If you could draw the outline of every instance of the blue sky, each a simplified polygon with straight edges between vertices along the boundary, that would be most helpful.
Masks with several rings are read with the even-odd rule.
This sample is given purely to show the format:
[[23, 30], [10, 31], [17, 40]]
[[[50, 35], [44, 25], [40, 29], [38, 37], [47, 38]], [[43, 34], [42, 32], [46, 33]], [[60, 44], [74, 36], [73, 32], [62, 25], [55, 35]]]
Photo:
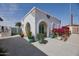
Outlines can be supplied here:
[[[30, 11], [33, 6], [34, 6], [42, 10], [47, 12], [52, 15], [55, 16], [60, 20], [61, 20], [62, 24], [60, 25], [65, 25], [70, 24], [70, 8], [69, 10], [70, 5], [69, 7], [70, 4], [64, 4], [66, 3], [62, 4], [58, 3], [59, 4], [50, 3], [52, 4], [47, 3], [49, 4], [43, 4], [45, 3], [39, 4], [41, 3], [37, 4], [33, 3], [33, 4], [28, 3], [27, 5], [27, 3], [23, 4], [25, 3], [17, 4], [18, 3], [14, 4], [8, 3], [10, 4], [6, 3], [8, 4], [2, 4], [4, 3], [0, 4], [0, 17], [1, 17], [5, 20], [3, 21], [8, 21], [8, 25], [9, 24], [12, 26], [14, 26], [16, 22], [21, 21], [23, 18], [25, 14], [26, 16], [26, 13]], [[72, 12], [74, 17], [74, 23], [79, 24], [79, 4], [71, 4], [72, 8]]]

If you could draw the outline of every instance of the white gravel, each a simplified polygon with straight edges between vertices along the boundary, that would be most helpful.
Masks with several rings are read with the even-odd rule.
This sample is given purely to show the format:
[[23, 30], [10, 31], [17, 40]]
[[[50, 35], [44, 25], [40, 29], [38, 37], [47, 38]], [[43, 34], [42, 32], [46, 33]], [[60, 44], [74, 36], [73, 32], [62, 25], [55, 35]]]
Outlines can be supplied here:
[[68, 38], [69, 39], [65, 42], [61, 40], [53, 39], [47, 38], [46, 40], [49, 42], [46, 44], [40, 44], [37, 42], [33, 43], [34, 47], [35, 46], [46, 54], [50, 56], [79, 56], [79, 34], [73, 34]]

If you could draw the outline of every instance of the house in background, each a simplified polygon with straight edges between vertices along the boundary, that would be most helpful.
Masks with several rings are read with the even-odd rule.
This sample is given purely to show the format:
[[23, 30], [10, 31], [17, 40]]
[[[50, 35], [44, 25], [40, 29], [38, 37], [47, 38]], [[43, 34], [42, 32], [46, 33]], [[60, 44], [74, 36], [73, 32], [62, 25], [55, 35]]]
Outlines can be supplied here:
[[66, 25], [70, 28], [71, 34], [79, 34], [79, 24], [74, 23], [75, 19], [74, 21], [74, 17], [72, 13], [71, 13], [70, 17], [72, 18], [70, 19], [71, 21], [70, 25]]
[[24, 17], [22, 23], [22, 29], [25, 36], [27, 36], [28, 31], [29, 32], [32, 32], [32, 35], [35, 36], [36, 36], [37, 33], [42, 33], [46, 35], [48, 38], [50, 34], [50, 31], [54, 28], [59, 28], [61, 24], [61, 21], [57, 18], [53, 16], [52, 16], [46, 12], [39, 9], [35, 7], [33, 7]]
[[74, 24], [72, 25], [67, 25], [70, 29], [71, 34], [79, 34], [79, 25]]
[[20, 35], [18, 34], [22, 32], [21, 28], [17, 28], [16, 26], [12, 27], [13, 26], [9, 25], [7, 21], [4, 21], [0, 16], [0, 37], [4, 37], [16, 35]]
[[11, 35], [11, 29], [7, 22], [5, 21], [1, 18], [0, 19], [0, 37], [12, 36]]

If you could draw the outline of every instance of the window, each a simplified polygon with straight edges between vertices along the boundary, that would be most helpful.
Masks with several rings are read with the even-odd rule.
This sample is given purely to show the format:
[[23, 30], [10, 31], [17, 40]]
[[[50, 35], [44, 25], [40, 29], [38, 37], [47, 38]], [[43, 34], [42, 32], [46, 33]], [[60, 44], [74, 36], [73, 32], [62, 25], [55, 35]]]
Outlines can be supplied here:
[[4, 32], [4, 26], [1, 27], [2, 32]]
[[50, 15], [47, 15], [48, 20], [50, 17]]
[[42, 23], [39, 27], [39, 33], [44, 33], [44, 25]]

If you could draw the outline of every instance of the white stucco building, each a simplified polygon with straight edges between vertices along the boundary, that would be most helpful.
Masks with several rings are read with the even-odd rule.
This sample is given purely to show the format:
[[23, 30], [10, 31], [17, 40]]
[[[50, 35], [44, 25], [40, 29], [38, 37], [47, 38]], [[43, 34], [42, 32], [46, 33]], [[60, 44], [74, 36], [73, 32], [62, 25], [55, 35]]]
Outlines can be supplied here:
[[2, 21], [0, 21], [0, 37], [4, 37], [11, 36], [11, 27], [6, 23], [8, 22]]
[[71, 25], [66, 25], [69, 27], [71, 34], [79, 34], [79, 25], [75, 24]]
[[22, 29], [25, 36], [27, 36], [27, 32], [31, 31], [33, 36], [36, 36], [37, 33], [42, 33], [46, 34], [47, 37], [49, 37], [50, 31], [51, 30], [56, 27], [56, 28], [60, 27], [61, 23], [61, 21], [57, 18], [54, 16], [52, 16], [46, 12], [39, 9], [35, 7], [33, 7], [24, 17], [22, 23]]

